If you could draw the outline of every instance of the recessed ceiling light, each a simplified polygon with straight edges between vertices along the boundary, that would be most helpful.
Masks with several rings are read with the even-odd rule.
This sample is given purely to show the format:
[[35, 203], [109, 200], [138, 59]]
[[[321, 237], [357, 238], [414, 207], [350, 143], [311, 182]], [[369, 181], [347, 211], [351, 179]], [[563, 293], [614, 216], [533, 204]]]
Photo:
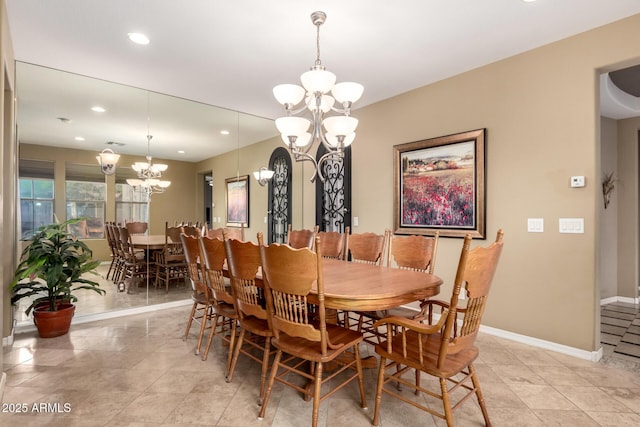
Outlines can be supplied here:
[[530, 2], [534, 2], [537, 0], [521, 0], [526, 3]]
[[179, 155], [180, 154], [184, 154], [186, 152], [183, 150], [178, 150]]
[[76, 136], [74, 139], [77, 141], [85, 141], [85, 138], [81, 136]]
[[133, 42], [137, 44], [144, 45], [148, 45], [150, 42], [149, 38], [144, 34], [135, 32], [130, 32], [132, 33], [128, 33], [128, 38]]
[[106, 111], [103, 107], [99, 106], [95, 106], [91, 108], [92, 111], [102, 113]]
[[219, 132], [221, 133], [220, 134], [224, 135], [228, 135], [231, 133], [227, 130], [223, 130]]

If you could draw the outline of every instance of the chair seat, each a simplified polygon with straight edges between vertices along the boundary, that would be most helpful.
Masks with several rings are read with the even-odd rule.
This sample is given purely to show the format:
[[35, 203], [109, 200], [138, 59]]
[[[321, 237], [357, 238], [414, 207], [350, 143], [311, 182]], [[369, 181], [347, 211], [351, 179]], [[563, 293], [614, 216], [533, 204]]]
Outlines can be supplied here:
[[253, 334], [258, 335], [264, 337], [272, 337], [273, 333], [269, 327], [267, 320], [260, 319], [254, 316], [248, 316], [243, 318], [242, 327]]
[[193, 292], [191, 296], [191, 299], [195, 302], [201, 304], [209, 304], [210, 302], [207, 297], [207, 295], [203, 293]]
[[237, 319], [238, 317], [234, 306], [223, 302], [219, 302], [212, 305], [214, 312], [221, 316], [233, 319]]
[[307, 340], [303, 338], [293, 337], [283, 334], [278, 338], [274, 338], [272, 342], [274, 346], [293, 356], [302, 358], [316, 362], [325, 362], [333, 360], [340, 355], [344, 353], [344, 347], [349, 347], [355, 345], [363, 340], [363, 334], [359, 332], [336, 325], [330, 324], [326, 324], [326, 328], [329, 340], [333, 345], [344, 344], [336, 349], [327, 348], [327, 353], [323, 357], [321, 353], [321, 343]]
[[[397, 351], [390, 353], [387, 350], [387, 342], [385, 341], [375, 346], [375, 350], [380, 356], [397, 362], [403, 365], [407, 365], [420, 370], [434, 376], [441, 378], [449, 378], [457, 374], [468, 366], [477, 358], [479, 351], [476, 346], [471, 346], [458, 353], [447, 355], [444, 365], [440, 370], [437, 366], [438, 356], [442, 339], [441, 334], [421, 335], [423, 354], [422, 364], [419, 359], [419, 345], [418, 340], [420, 335], [413, 331], [409, 331], [405, 334], [407, 345], [407, 353], [406, 357]], [[402, 349], [402, 336], [397, 335], [392, 338], [393, 349]]]

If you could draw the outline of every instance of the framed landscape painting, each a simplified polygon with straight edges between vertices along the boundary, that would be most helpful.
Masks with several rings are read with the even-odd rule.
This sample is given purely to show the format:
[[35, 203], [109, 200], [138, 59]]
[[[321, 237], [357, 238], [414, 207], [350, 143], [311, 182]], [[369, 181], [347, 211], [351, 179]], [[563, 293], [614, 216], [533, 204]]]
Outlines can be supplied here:
[[235, 177], [225, 179], [226, 189], [227, 211], [227, 220], [226, 225], [233, 227], [249, 227], [249, 175]]
[[394, 226], [396, 234], [419, 234], [430, 235], [439, 230], [440, 236], [462, 237], [469, 233], [475, 238], [485, 238], [485, 128], [461, 133], [398, 145], [394, 145]]

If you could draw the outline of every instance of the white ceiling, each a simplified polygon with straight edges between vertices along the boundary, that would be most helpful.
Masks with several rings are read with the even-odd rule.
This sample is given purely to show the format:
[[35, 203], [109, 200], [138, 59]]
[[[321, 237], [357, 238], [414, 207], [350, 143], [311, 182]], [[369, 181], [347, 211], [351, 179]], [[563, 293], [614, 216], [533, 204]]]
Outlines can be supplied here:
[[[22, 61], [155, 91], [272, 119], [282, 114], [270, 90], [278, 83], [294, 83], [315, 61], [315, 29], [308, 16], [316, 9], [327, 12], [327, 20], [321, 31], [321, 58], [324, 65], [338, 76], [338, 81], [357, 81], [365, 86], [364, 96], [355, 108], [367, 105], [451, 76], [640, 12], [640, 0], [541, 0], [531, 3], [515, 0], [405, 0], [398, 2], [383, 0], [281, 0], [274, 2], [259, 0], [211, 1], [195, 0], [6, 0], [16, 59]], [[125, 34], [133, 31], [145, 32], [152, 40], [148, 46], [133, 45]], [[212, 142], [197, 151], [198, 158], [211, 157], [211, 152], [235, 148], [231, 143], [214, 149]], [[174, 145], [163, 158], [176, 158]], [[135, 148], [146, 152], [144, 128], [141, 146]]]

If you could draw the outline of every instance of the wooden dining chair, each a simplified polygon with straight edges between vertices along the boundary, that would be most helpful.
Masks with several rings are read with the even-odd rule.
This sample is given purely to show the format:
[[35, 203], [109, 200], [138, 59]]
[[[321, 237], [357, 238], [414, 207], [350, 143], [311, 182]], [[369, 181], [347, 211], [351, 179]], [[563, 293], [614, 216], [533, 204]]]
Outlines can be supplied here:
[[345, 229], [344, 234], [336, 231], [322, 231], [318, 232], [318, 236], [320, 236], [323, 243], [323, 258], [344, 260], [346, 257], [346, 242], [351, 228], [348, 225]]
[[[260, 252], [258, 246], [252, 242], [246, 242], [236, 239], [232, 239], [226, 234], [224, 244], [235, 302], [240, 324], [240, 333], [236, 343], [232, 360], [227, 377], [227, 383], [232, 381], [239, 356], [241, 354], [261, 364], [260, 385], [258, 403], [262, 404], [264, 395], [270, 357], [274, 352], [271, 345], [273, 334], [268, 322], [268, 316], [265, 306], [265, 299], [263, 282], [257, 277], [261, 268]], [[259, 357], [254, 351], [258, 351]]]
[[304, 229], [298, 230], [293, 230], [290, 223], [287, 230], [287, 238], [286, 242], [290, 247], [298, 249], [301, 248], [307, 248], [312, 249], [314, 244], [314, 237], [318, 231], [318, 227], [316, 225], [313, 230]]
[[204, 264], [199, 262], [200, 250], [199, 237], [194, 237], [181, 233], [180, 237], [182, 243], [188, 270], [189, 279], [191, 283], [193, 291], [191, 297], [193, 303], [186, 329], [184, 339], [188, 338], [191, 326], [195, 322], [200, 325], [197, 343], [194, 354], [199, 355], [203, 337], [207, 324], [212, 318], [212, 307], [214, 303], [210, 290], [206, 283]]
[[[387, 247], [387, 268], [396, 268], [427, 273], [434, 274], [439, 235], [439, 231], [436, 231], [433, 237], [420, 235], [402, 236], [392, 236], [389, 232], [389, 237]], [[372, 326], [374, 322], [388, 316], [401, 316], [409, 318], [420, 315], [420, 311], [405, 307], [394, 307], [394, 308], [382, 311], [373, 311], [361, 312], [364, 316], [362, 327], [379, 338], [380, 336]], [[424, 301], [420, 301], [420, 307], [423, 306]]]
[[[356, 233], [346, 236], [346, 243], [347, 259], [352, 262], [362, 263], [381, 266], [384, 261], [384, 254], [390, 232], [388, 229], [382, 234], [377, 234], [372, 232]], [[372, 327], [373, 322], [368, 319], [365, 312], [343, 312], [342, 315], [344, 326], [355, 325], [357, 330], [366, 332], [365, 341], [372, 343], [375, 336]]]
[[200, 245], [200, 258], [204, 265], [207, 285], [213, 301], [211, 308], [212, 319], [209, 336], [202, 357], [203, 362], [207, 358], [214, 336], [219, 335], [228, 346], [227, 359], [227, 373], [229, 372], [236, 336], [236, 329], [238, 317], [235, 306], [235, 301], [231, 289], [227, 285], [225, 278], [226, 253], [223, 241], [216, 238], [203, 237], [199, 239]]
[[376, 265], [383, 265], [384, 261], [384, 253], [390, 233], [388, 229], [382, 234], [378, 234], [370, 232], [362, 233], [355, 233], [347, 236], [346, 241], [346, 247], [348, 254], [348, 259], [353, 262], [358, 262]]
[[[327, 323], [325, 317], [323, 272], [322, 267], [322, 242], [318, 236], [315, 240], [316, 253], [307, 248], [295, 249], [287, 245], [275, 244], [264, 246], [262, 233], [258, 239], [262, 263], [267, 309], [274, 335], [272, 342], [277, 351], [270, 374], [264, 401], [259, 414], [259, 420], [264, 417], [275, 380], [300, 392], [306, 397], [313, 396], [312, 427], [317, 426], [319, 404], [352, 381], [357, 379], [359, 387], [362, 408], [366, 408], [361, 361], [358, 345], [363, 340], [362, 333], [333, 324]], [[315, 285], [318, 297], [312, 300], [317, 303], [317, 310], [312, 312], [309, 308], [311, 290]], [[313, 383], [310, 387], [301, 386], [291, 375], [296, 374]], [[327, 376], [324, 375], [325, 365], [330, 362], [334, 362], [338, 368]], [[321, 395], [321, 386], [328, 381], [332, 381], [332, 389]], [[303, 368], [307, 362], [311, 362], [310, 372]], [[349, 369], [355, 369], [354, 373], [344, 372]]]
[[226, 232], [227, 238], [239, 240], [244, 241], [244, 225], [239, 228], [223, 227], [212, 229], [208, 229], [204, 235], [208, 236], [210, 238], [217, 238], [223, 241]]
[[186, 261], [182, 243], [180, 239], [181, 228], [169, 226], [168, 222], [165, 222], [165, 242], [162, 250], [154, 252], [156, 268], [155, 279], [155, 289], [160, 285], [164, 284], [166, 293], [168, 293], [171, 281], [184, 281], [188, 274]]
[[200, 236], [201, 234], [201, 228], [196, 225], [186, 224], [188, 225], [181, 225], [181, 232], [189, 236], [196, 237]]
[[[479, 353], [475, 343], [484, 310], [503, 246], [503, 231], [499, 229], [495, 242], [487, 247], [470, 248], [471, 236], [467, 235], [464, 240], [450, 301], [426, 300], [426, 317], [421, 320], [393, 316], [378, 321], [375, 326], [384, 326], [387, 331], [386, 340], [375, 346], [375, 350], [380, 356], [373, 425], [379, 425], [382, 394], [385, 393], [408, 403], [446, 421], [448, 426], [454, 426], [453, 412], [461, 407], [462, 402], [475, 395], [487, 426], [491, 425], [477, 375], [473, 363]], [[417, 394], [422, 393], [442, 401], [443, 412], [436, 410], [433, 406], [428, 407], [399, 393], [393, 388], [384, 386], [390, 382], [403, 384], [415, 390]], [[413, 369], [437, 378], [440, 386], [439, 393], [422, 387], [405, 379], [403, 375]], [[466, 297], [466, 305], [461, 304], [460, 294], [464, 290]]]

